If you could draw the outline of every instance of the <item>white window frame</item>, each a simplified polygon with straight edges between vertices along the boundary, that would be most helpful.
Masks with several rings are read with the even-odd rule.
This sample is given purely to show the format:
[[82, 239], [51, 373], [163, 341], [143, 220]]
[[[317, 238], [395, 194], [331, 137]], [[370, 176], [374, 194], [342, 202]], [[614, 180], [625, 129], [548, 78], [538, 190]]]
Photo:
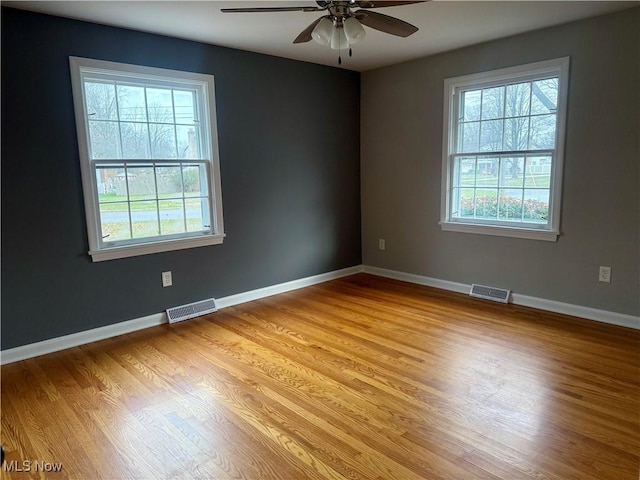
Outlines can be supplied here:
[[[556, 241], [560, 233], [560, 220], [566, 113], [570, 61], [569, 57], [555, 59], [475, 74], [446, 79], [444, 86], [443, 162], [442, 168], [441, 215], [440, 223], [442, 230], [448, 231], [492, 235], [550, 241]], [[484, 223], [480, 220], [468, 221], [452, 218], [451, 212], [454, 157], [457, 153], [455, 137], [459, 91], [463, 89], [488, 87], [508, 84], [537, 78], [548, 75], [559, 75], [556, 135], [555, 146], [552, 150], [553, 163], [551, 172], [549, 222], [541, 227], [530, 226], [523, 223], [505, 224], [497, 222]], [[520, 156], [528, 151], [513, 152]]]
[[[89, 244], [89, 254], [94, 262], [211, 245], [221, 244], [225, 236], [224, 232], [215, 100], [214, 76], [210, 75], [156, 68], [76, 57], [69, 57], [82, 179]], [[114, 245], [104, 241], [101, 237], [100, 215], [96, 176], [96, 166], [102, 162], [91, 159], [88, 131], [89, 131], [83, 79], [85, 74], [119, 76], [141, 80], [147, 83], [166, 87], [173, 86], [193, 88], [198, 92], [198, 106], [201, 110], [201, 135], [204, 153], [198, 163], [205, 164], [208, 178], [209, 220], [211, 225], [207, 231], [169, 235], [118, 242]], [[154, 159], [143, 159], [147, 163], [162, 164], [168, 160]], [[143, 160], [118, 159], [118, 162], [134, 164]], [[190, 161], [182, 159], [176, 159], [172, 164]]]

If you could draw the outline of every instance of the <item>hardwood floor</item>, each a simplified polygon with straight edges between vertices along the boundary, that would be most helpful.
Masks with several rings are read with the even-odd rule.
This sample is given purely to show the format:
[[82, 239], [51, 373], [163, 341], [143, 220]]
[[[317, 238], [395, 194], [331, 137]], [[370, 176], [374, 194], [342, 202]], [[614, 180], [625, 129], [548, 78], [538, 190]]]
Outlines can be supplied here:
[[254, 479], [551, 479], [638, 480], [640, 457], [640, 331], [508, 305], [501, 305], [433, 289], [362, 274], [229, 308], [199, 319], [158, 327], [2, 367], [2, 440], [8, 457], [2, 478], [95, 479], [179, 478]]

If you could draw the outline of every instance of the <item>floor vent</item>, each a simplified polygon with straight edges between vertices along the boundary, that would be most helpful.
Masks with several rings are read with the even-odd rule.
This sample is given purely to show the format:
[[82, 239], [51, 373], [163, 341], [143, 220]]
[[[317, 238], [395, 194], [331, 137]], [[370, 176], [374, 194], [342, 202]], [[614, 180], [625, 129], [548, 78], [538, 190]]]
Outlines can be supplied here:
[[473, 284], [470, 292], [470, 296], [486, 299], [503, 303], [509, 303], [510, 290], [503, 289], [499, 288]]
[[169, 323], [173, 323], [189, 319], [217, 311], [217, 309], [214, 298], [205, 300], [167, 309], [166, 311]]

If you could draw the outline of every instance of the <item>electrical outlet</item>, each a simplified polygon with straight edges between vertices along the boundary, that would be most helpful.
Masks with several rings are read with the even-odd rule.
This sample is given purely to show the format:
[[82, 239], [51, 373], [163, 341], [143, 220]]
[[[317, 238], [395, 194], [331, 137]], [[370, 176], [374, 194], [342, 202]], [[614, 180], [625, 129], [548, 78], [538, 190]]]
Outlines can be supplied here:
[[386, 247], [386, 244], [385, 239], [379, 239], [378, 242], [378, 249], [382, 251], [384, 251]]
[[168, 287], [172, 286], [172, 272], [170, 271], [165, 271], [167, 272], [162, 272], [162, 286], [164, 287]]
[[600, 266], [599, 269], [599, 281], [601, 282], [610, 283], [611, 281], [611, 267], [605, 266]]

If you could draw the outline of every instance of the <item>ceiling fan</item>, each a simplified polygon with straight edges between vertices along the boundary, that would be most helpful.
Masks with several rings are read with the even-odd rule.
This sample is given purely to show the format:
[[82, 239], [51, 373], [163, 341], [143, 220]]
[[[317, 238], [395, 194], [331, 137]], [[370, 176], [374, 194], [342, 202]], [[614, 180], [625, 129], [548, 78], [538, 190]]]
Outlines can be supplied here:
[[[328, 45], [335, 50], [349, 49], [349, 56], [352, 55], [351, 46], [359, 42], [365, 35], [364, 25], [379, 31], [401, 37], [407, 37], [418, 31], [417, 27], [400, 19], [372, 11], [369, 9], [407, 5], [421, 3], [425, 1], [371, 1], [361, 0], [327, 1], [318, 0], [314, 6], [268, 7], [234, 8], [225, 8], [220, 10], [224, 13], [243, 13], [288, 12], [298, 11], [307, 12], [317, 12], [326, 11], [327, 15], [322, 16], [313, 22], [296, 37], [293, 42], [295, 44], [308, 42], [312, 39], [323, 45]], [[341, 59], [339, 55], [337, 63], [341, 64]]]

